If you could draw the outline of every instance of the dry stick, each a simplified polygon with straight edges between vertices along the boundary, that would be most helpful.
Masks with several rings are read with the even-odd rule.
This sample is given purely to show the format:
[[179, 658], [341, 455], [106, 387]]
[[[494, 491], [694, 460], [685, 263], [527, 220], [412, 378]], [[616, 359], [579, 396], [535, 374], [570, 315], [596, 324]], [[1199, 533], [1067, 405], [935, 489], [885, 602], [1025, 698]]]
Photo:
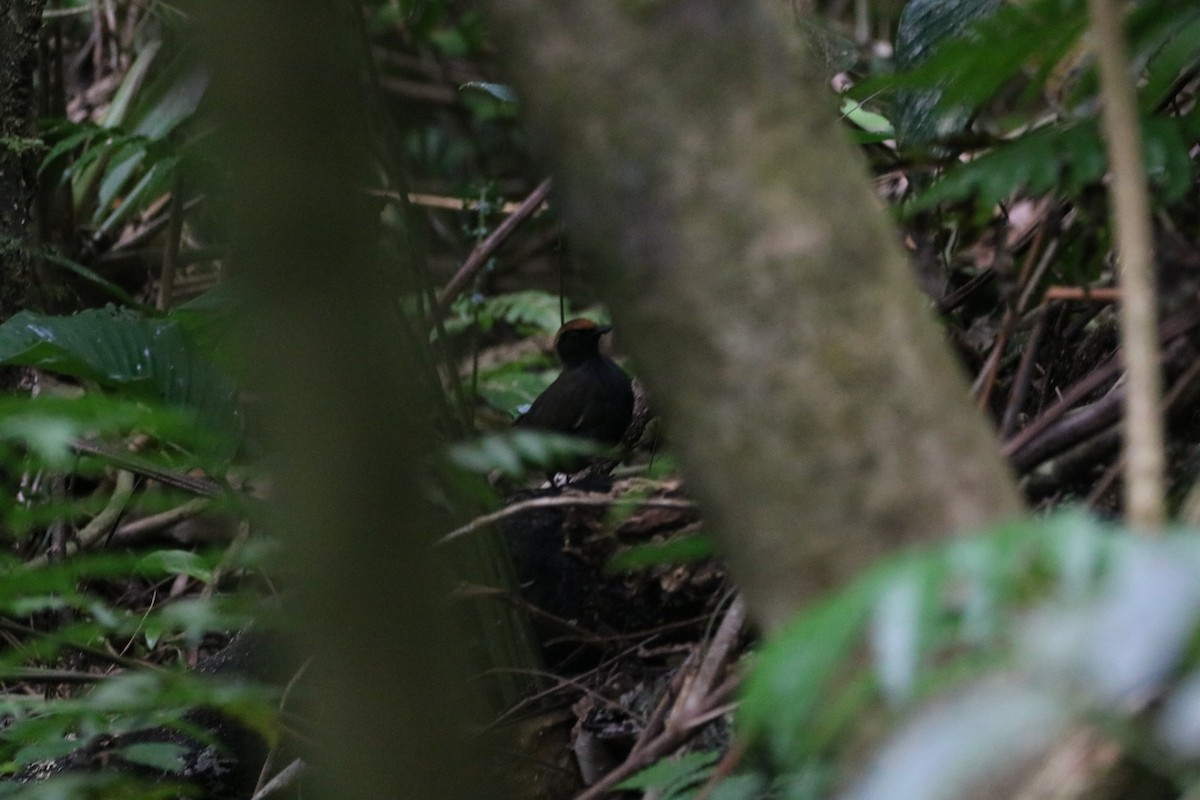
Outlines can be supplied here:
[[[659, 733], [659, 729], [669, 729], [676, 726], [679, 719], [688, 718], [694, 713], [694, 708], [710, 691], [719, 670], [740, 633], [745, 620], [745, 605], [740, 595], [735, 595], [713, 639], [693, 676], [689, 674], [696, 659], [696, 651], [692, 652], [684, 663], [677, 669], [671, 685], [664, 694], [647, 724], [628, 754], [633, 757]], [[677, 696], [674, 704], [669, 703], [671, 696]], [[724, 598], [719, 605], [724, 607]]]
[[156, 307], [162, 311], [168, 310], [173, 298], [178, 259], [182, 235], [183, 205], [183, 180], [177, 177], [168, 210], [169, 222], [156, 303]]
[[725, 713], [729, 710], [721, 706], [734, 685], [728, 680], [714, 689], [713, 684], [732, 654], [745, 622], [746, 612], [742, 597], [738, 595], [729, 608], [690, 684], [685, 680], [683, 689], [664, 725], [662, 733], [650, 741], [634, 748], [624, 762], [576, 797], [575, 800], [595, 800], [618, 783], [682, 744], [690, 734], [715, 716], [713, 712]]
[[739, 593], [733, 600], [709, 646], [692, 682], [686, 687], [665, 723], [665, 729], [669, 731], [694, 718], [711, 695], [713, 687], [720, 672], [728, 660], [741, 634], [746, 618], [746, 610], [744, 601]]
[[1028, 389], [1031, 383], [1034, 365], [1040, 342], [1049, 314], [1049, 306], [1043, 305], [1035, 313], [1037, 317], [1032, 331], [1027, 341], [1018, 366], [1009, 400], [1002, 417], [999, 433], [1001, 438], [1007, 438], [1015, 427], [1017, 418], [1028, 394]]
[[[274, 763], [275, 757], [280, 752], [281, 746], [278, 741], [268, 753], [264, 761], [251, 799], [266, 796], [284, 785], [279, 783], [285, 774], [300, 762], [299, 758], [267, 782], [267, 776]], [[294, 672], [284, 689], [277, 706], [281, 715], [286, 711], [287, 702], [299, 681], [307, 671], [312, 659], [308, 659]]]
[[89, 684], [98, 682], [110, 677], [106, 674], [81, 672], [72, 670], [33, 667], [35, 668], [17, 668], [0, 672], [0, 678], [6, 682], [17, 682], [47, 684]]
[[451, 279], [437, 300], [437, 308], [433, 311], [438, 318], [442, 317], [451, 303], [519, 225], [539, 208], [548, 196], [551, 185], [551, 179], [544, 179], [521, 203], [513, 213], [502, 222], [480, 243], [475, 247], [461, 267]]
[[1048, 288], [1043, 296], [1044, 301], [1057, 300], [1086, 301], [1105, 303], [1121, 301], [1121, 290], [1117, 288], [1098, 288], [1066, 286], [1053, 286]]
[[224, 487], [208, 479], [195, 477], [161, 467], [124, 451], [84, 439], [77, 439], [70, 442], [71, 449], [80, 454], [96, 456], [121, 469], [150, 478], [166, 485], [203, 496], [214, 496], [224, 492]]
[[726, 681], [706, 698], [706, 705], [695, 719], [687, 721], [679, 728], [666, 730], [635, 754], [631, 754], [623, 763], [583, 792], [576, 796], [574, 800], [598, 800], [614, 786], [682, 745], [698, 726], [711, 720], [713, 712], [726, 713], [731, 709], [723, 706], [736, 684], [736, 678]]
[[1019, 279], [1022, 291], [1016, 304], [1006, 309], [1001, 325], [1001, 329], [988, 360], [973, 388], [978, 397], [977, 406], [982, 410], [987, 408], [991, 393], [1007, 343], [1016, 325], [1019, 315], [1024, 311], [1035, 288], [1048, 268], [1057, 250], [1057, 239], [1053, 240], [1038, 262], [1035, 270], [1033, 265], [1038, 257], [1044, 235], [1044, 228], [1040, 228], [1023, 265]]
[[435, 542], [435, 546], [440, 546], [468, 534], [484, 528], [493, 523], [524, 512], [531, 509], [582, 506], [609, 506], [628, 505], [640, 508], [658, 508], [691, 510], [696, 507], [692, 501], [669, 498], [652, 498], [630, 501], [603, 496], [579, 496], [541, 497], [518, 502], [492, 513], [481, 516], [462, 526], [451, 531]]
[[[1200, 375], [1200, 360], [1196, 360], [1175, 382], [1163, 399], [1162, 412], [1164, 416], [1178, 401], [1184, 392]], [[1100, 498], [1105, 494], [1117, 476], [1125, 467], [1125, 458], [1122, 457], [1108, 469], [1100, 480], [1089, 494], [1085, 501], [1085, 505], [1089, 507], [1095, 507]]]
[[[116, 486], [105, 508], [82, 529], [74, 542], [69, 542], [66, 549], [66, 554], [89, 547], [100, 539], [113, 528], [123, 511], [134, 489], [134, 476], [132, 472], [122, 470], [117, 473]], [[49, 564], [49, 554], [42, 554], [25, 562], [25, 569], [37, 569]]]
[[687, 685], [688, 681], [688, 673], [696, 657], [696, 651], [692, 651], [687, 658], [674, 673], [671, 682], [655, 707], [638, 737], [628, 753], [627, 758], [637, 758], [642, 751], [665, 729], [668, 716], [672, 713], [674, 706], [672, 702], [673, 697], [677, 698]]
[[204, 498], [197, 498], [167, 511], [130, 522], [122, 526], [115, 531], [112, 537], [113, 542], [125, 544], [135, 541], [146, 535], [153, 533], [200, 514], [211, 504], [211, 500]]
[[[1119, 355], [1110, 359], [1073, 385], [1053, 404], [1028, 425], [1012, 437], [1003, 442], [1001, 448], [1002, 455], [1009, 458], [1039, 436], [1051, 425], [1071, 409], [1073, 405], [1119, 373], [1123, 364]], [[1186, 310], [1172, 317], [1163, 323], [1160, 333], [1160, 341], [1167, 342], [1192, 330], [1200, 324], [1200, 311]]]
[[1148, 534], [1161, 530], [1165, 518], [1164, 485], [1165, 462], [1163, 422], [1160, 414], [1161, 396], [1161, 371], [1158, 354], [1155, 279], [1152, 268], [1152, 235], [1149, 206], [1136, 112], [1134, 89], [1129, 74], [1129, 62], [1120, 28], [1121, 22], [1115, 0], [1088, 0], [1092, 43], [1099, 66], [1102, 103], [1102, 122], [1113, 179], [1110, 192], [1122, 294], [1120, 321], [1128, 378], [1125, 435], [1125, 514], [1130, 526]]
[[1079, 443], [1119, 422], [1125, 397], [1124, 386], [1114, 386], [1105, 396], [1089, 404], [1073, 409], [1071, 414], [1055, 423], [1027, 445], [1012, 455], [1010, 460], [1014, 469], [1020, 473], [1028, 471]]
[[291, 785], [306, 771], [306, 764], [300, 759], [296, 759], [277, 774], [267, 783], [254, 793], [251, 800], [261, 800]]
[[[146, 224], [139, 230], [125, 239], [119, 240], [111, 249], [111, 253], [127, 251], [144, 244], [171, 222], [171, 215], [169, 211], [161, 215]], [[205, 196], [197, 196], [183, 205], [182, 210], [184, 214], [190, 212], [205, 200]]]

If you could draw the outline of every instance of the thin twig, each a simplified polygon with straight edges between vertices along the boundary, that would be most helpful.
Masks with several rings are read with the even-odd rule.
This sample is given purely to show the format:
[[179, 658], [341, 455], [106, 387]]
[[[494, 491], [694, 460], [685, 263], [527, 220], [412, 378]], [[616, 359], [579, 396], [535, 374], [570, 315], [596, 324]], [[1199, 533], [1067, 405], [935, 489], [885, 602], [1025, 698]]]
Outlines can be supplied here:
[[1018, 282], [1022, 289], [1017, 302], [1006, 309], [1002, 319], [1001, 328], [991, 353], [973, 388], [977, 395], [977, 407], [985, 411], [990, 401], [990, 397], [1004, 352], [1020, 316], [1026, 308], [1034, 291], [1052, 262], [1058, 247], [1058, 240], [1054, 238], [1039, 259], [1045, 228], [1040, 228], [1032, 244], [1021, 271]]
[[[115, 525], [123, 512], [134, 489], [135, 481], [133, 473], [122, 470], [117, 473], [116, 485], [109, 500], [104, 509], [91, 520], [78, 534], [75, 540], [66, 544], [63, 555], [69, 555], [73, 552], [90, 547], [105, 536]], [[44, 553], [25, 562], [25, 569], [37, 569], [50, 564], [49, 554]]]
[[[1035, 439], [1085, 397], [1119, 374], [1123, 365], [1121, 354], [1117, 354], [1062, 393], [1059, 400], [1046, 409], [1026, 427], [1002, 443], [1001, 452], [1007, 458], [1011, 458]], [[1196, 328], [1200, 323], [1200, 311], [1194, 309], [1181, 312], [1162, 323], [1159, 337], [1161, 342], [1168, 342]]]
[[1088, 0], [1093, 48], [1099, 65], [1103, 128], [1113, 180], [1110, 185], [1111, 213], [1117, 247], [1122, 302], [1120, 306], [1121, 335], [1128, 373], [1125, 433], [1125, 513], [1130, 526], [1147, 534], [1161, 530], [1165, 519], [1165, 464], [1163, 423], [1161, 415], [1161, 369], [1158, 354], [1155, 276], [1151, 265], [1153, 245], [1149, 203], [1133, 87], [1118, 8], [1114, 0]]
[[198, 515], [209, 507], [211, 500], [204, 498], [197, 498], [172, 509], [124, 524], [115, 531], [112, 537], [113, 541], [125, 544], [135, 541], [146, 535], [153, 533]]
[[1009, 436], [1016, 424], [1017, 418], [1028, 394], [1028, 390], [1032, 380], [1033, 370], [1041, 338], [1049, 313], [1048, 306], [1042, 306], [1035, 312], [1036, 316], [1035, 324], [1025, 345], [1014, 379], [1008, 402], [1002, 417], [999, 433], [1002, 439]]
[[1094, 288], [1085, 286], [1080, 287], [1072, 286], [1053, 286], [1048, 288], [1043, 296], [1044, 301], [1063, 300], [1104, 303], [1121, 301], [1121, 289], [1101, 287]]
[[80, 454], [96, 456], [119, 468], [198, 495], [211, 496], [223, 493], [224, 489], [221, 485], [208, 479], [195, 477], [161, 467], [124, 451], [84, 439], [77, 439], [70, 442], [71, 449]]
[[732, 710], [725, 702], [738, 682], [736, 677], [727, 680], [714, 688], [716, 679], [728, 662], [741, 633], [746, 617], [744, 602], [739, 594], [730, 606], [691, 680], [684, 680], [678, 697], [663, 726], [662, 733], [647, 742], [641, 742], [630, 752], [626, 760], [578, 796], [575, 800], [595, 800], [621, 781], [678, 747], [695, 731], [712, 720]]
[[[1164, 417], [1177, 402], [1183, 394], [1200, 376], [1200, 359], [1194, 361], [1189, 367], [1174, 383], [1163, 399], [1162, 412]], [[1088, 507], [1095, 507], [1099, 500], [1107, 491], [1120, 472], [1125, 469], [1125, 457], [1121, 456], [1105, 473], [1089, 494], [1085, 502]]]
[[[636, 753], [631, 753], [626, 760], [587, 789], [576, 796], [574, 800], [597, 800], [619, 783], [677, 748], [687, 740], [697, 728], [695, 719], [683, 723], [680, 727], [666, 730]], [[706, 698], [705, 706], [700, 710], [697, 719], [702, 719], [706, 722], [711, 720], [710, 714], [715, 712], [728, 713], [729, 709], [723, 706], [736, 680], [727, 680]]]
[[445, 314], [446, 309], [470, 282], [473, 277], [487, 262], [520, 224], [537, 210], [547, 198], [551, 187], [551, 179], [544, 179], [520, 204], [515, 211], [495, 228], [480, 244], [475, 247], [438, 297], [437, 308], [433, 311], [439, 317]]
[[276, 775], [258, 791], [253, 794], [251, 800], [261, 800], [291, 785], [306, 771], [306, 763], [300, 759], [296, 759]]
[[708, 647], [692, 681], [685, 688], [665, 724], [665, 730], [670, 730], [697, 716], [703, 706], [707, 705], [718, 676], [728, 661], [740, 636], [746, 620], [746, 606], [740, 594], [735, 597]]
[[584, 506], [629, 506], [637, 508], [655, 508], [693, 510], [696, 506], [691, 501], [671, 498], [647, 498], [631, 500], [610, 497], [606, 495], [571, 495], [567, 496], [533, 498], [518, 502], [492, 513], [481, 516], [462, 526], [451, 531], [435, 542], [435, 546], [441, 546], [461, 537], [484, 528], [496, 522], [525, 512], [532, 509]]

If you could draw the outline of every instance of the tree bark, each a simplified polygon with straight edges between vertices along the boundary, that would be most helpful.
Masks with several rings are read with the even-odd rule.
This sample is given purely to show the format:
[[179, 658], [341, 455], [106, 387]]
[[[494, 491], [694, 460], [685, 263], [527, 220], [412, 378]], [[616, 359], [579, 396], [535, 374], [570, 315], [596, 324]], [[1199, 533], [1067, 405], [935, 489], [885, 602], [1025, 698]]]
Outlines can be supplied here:
[[607, 294], [624, 345], [633, 355], [681, 458], [685, 474], [759, 622], [776, 629], [805, 601], [852, 576], [882, 554], [1020, 513], [1021, 502], [986, 423], [967, 403], [967, 386], [915, 284], [862, 164], [836, 121], [833, 98], [805, 53], [784, 4], [682, 0], [669, 3], [601, 3], [494, 0], [486, 5], [536, 140], [552, 162], [572, 233]]
[[36, 190], [36, 174], [40, 142], [34, 138], [33, 83], [37, 54], [37, 37], [45, 0], [8, 0], [0, 13], [0, 322], [28, 305], [35, 261], [29, 249], [32, 228], [31, 216]]

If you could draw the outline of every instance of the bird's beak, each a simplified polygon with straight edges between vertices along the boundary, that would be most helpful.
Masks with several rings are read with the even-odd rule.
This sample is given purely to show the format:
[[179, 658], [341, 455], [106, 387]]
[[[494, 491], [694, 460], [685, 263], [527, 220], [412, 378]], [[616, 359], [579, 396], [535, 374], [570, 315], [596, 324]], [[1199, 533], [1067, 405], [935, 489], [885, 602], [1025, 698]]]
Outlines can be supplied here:
[[596, 335], [599, 336], [605, 334], [609, 332], [613, 329], [611, 325], [605, 326], [598, 326], [596, 329]]

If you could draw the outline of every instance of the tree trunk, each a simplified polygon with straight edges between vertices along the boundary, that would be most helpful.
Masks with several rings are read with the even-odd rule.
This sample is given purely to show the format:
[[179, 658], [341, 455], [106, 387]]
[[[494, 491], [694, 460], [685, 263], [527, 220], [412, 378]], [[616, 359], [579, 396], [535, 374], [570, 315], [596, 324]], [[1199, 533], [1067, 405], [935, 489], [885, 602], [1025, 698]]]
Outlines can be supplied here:
[[34, 259], [28, 248], [31, 236], [31, 213], [35, 197], [38, 156], [41, 148], [40, 141], [34, 138], [33, 83], [37, 53], [37, 36], [45, 0], [7, 0], [0, 15], [0, 322], [28, 306], [34, 266]]
[[1021, 502], [986, 424], [967, 402], [967, 386], [915, 284], [861, 162], [835, 118], [833, 97], [806, 55], [784, 4], [690, 0], [667, 3], [576, 3], [494, 0], [486, 5], [534, 134], [555, 167], [571, 230], [607, 293], [623, 344], [633, 355], [681, 458], [685, 474], [759, 622], [776, 629], [805, 601], [852, 576], [882, 554], [1021, 512]]
[[314, 662], [301, 687], [313, 721], [315, 770], [304, 794], [344, 800], [406, 796], [437, 799], [484, 797], [475, 751], [466, 743], [466, 719], [481, 721], [479, 682], [469, 683], [465, 650], [449, 596], [452, 582], [433, 540], [452, 526], [450, 518], [428, 498], [427, 483], [442, 446], [433, 434], [435, 416], [416, 347], [423, 346], [397, 324], [395, 295], [373, 253], [378, 234], [378, 207], [363, 189], [373, 183], [361, 56], [366, 50], [354, 27], [357, 4], [325, 1], [293, 3], [230, 0], [197, 7], [214, 62], [213, 102], [220, 112], [235, 183], [233, 253], [254, 304], [243, 330], [251, 355], [249, 383], [263, 388], [270, 412], [276, 513], [270, 522], [289, 555], [290, 607]]

